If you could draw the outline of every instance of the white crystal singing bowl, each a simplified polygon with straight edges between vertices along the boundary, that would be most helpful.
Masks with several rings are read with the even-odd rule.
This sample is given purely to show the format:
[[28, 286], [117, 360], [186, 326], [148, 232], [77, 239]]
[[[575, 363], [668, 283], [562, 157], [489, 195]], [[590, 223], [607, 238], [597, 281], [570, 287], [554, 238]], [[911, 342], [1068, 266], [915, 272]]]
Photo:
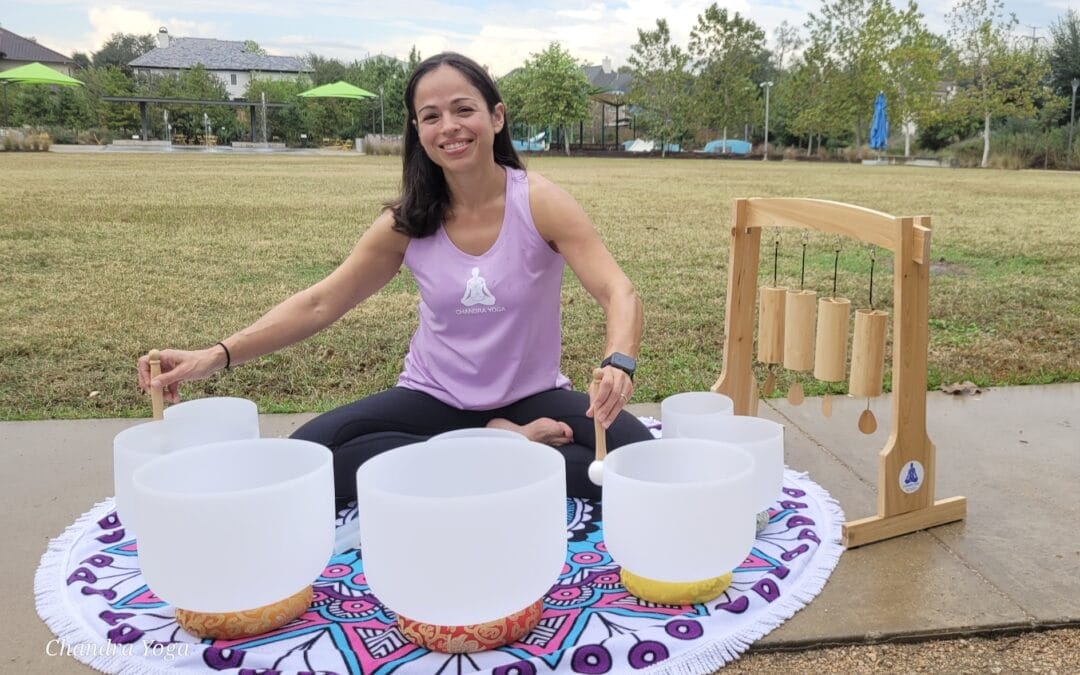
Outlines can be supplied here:
[[701, 392], [687, 392], [671, 395], [661, 401], [661, 413], [662, 433], [665, 438], [675, 438], [685, 436], [682, 432], [682, 425], [687, 421], [704, 417], [728, 416], [733, 414], [734, 409], [733, 400], [725, 395], [707, 391]]
[[680, 429], [686, 437], [710, 440], [733, 444], [749, 452], [756, 462], [752, 480], [754, 487], [754, 501], [758, 512], [772, 507], [781, 495], [784, 467], [784, 425], [760, 417], [731, 415], [703, 417], [686, 421]]
[[198, 446], [175, 451], [143, 464], [133, 475], [133, 503], [139, 514], [138, 548], [141, 570], [149, 587], [162, 599], [186, 611], [211, 613], [232, 612], [262, 607], [294, 595], [318, 577], [330, 557], [334, 542], [335, 510], [331, 451], [322, 445], [294, 439], [251, 439]]
[[751, 480], [755, 462], [748, 452], [734, 445], [697, 439], [661, 438], [626, 445], [612, 452], [605, 460], [603, 494], [605, 544], [615, 562], [639, 576], [662, 582], [693, 582], [717, 577], [731, 571], [743, 561], [751, 549], [755, 536], [755, 509]]
[[428, 441], [452, 438], [500, 438], [514, 440], [528, 440], [524, 435], [514, 431], [506, 429], [485, 427], [469, 427], [445, 432], [432, 437]]
[[181, 448], [223, 441], [259, 438], [257, 405], [246, 399], [226, 397], [211, 397], [186, 402], [167, 408], [162, 419], [136, 425], [121, 432], [114, 437], [113, 447], [115, 500], [118, 516], [129, 533], [138, 533], [137, 513], [131, 509], [131, 479], [134, 471], [148, 461]]
[[113, 452], [115, 504], [119, 518], [129, 535], [137, 531], [136, 520], [137, 511], [132, 508], [132, 476], [134, 471], [150, 460], [157, 458], [173, 450], [173, 436], [170, 432], [170, 423], [165, 420], [157, 420], [136, 425], [122, 431], [114, 437]]
[[165, 408], [163, 418], [173, 422], [174, 447], [179, 448], [218, 442], [259, 438], [260, 434], [257, 405], [252, 401], [235, 397], [209, 397], [187, 401]]
[[554, 448], [530, 441], [499, 438], [462, 437], [416, 443], [385, 452], [362, 464], [357, 473], [358, 516], [365, 575], [372, 592], [391, 610], [412, 620], [440, 626], [467, 626], [498, 620], [525, 609], [545, 595], [557, 579], [565, 562], [566, 544], [565, 460]]

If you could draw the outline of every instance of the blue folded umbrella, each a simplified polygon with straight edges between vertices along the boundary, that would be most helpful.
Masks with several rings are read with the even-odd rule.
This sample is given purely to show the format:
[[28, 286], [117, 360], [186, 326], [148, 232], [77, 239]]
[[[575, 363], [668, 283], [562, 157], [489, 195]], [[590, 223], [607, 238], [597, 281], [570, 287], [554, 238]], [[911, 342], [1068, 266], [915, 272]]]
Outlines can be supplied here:
[[888, 122], [886, 106], [886, 98], [884, 92], [879, 92], [875, 101], [873, 117], [871, 126], [869, 144], [872, 149], [881, 151], [886, 148], [888, 141]]

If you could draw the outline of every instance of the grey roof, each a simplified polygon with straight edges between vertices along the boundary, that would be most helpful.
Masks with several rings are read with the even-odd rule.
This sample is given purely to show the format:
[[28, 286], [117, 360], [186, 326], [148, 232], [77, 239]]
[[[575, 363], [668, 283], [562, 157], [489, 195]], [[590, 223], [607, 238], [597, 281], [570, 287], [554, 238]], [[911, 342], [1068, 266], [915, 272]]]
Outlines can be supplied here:
[[129, 63], [130, 67], [182, 69], [201, 64], [208, 70], [270, 71], [285, 72], [311, 72], [311, 68], [300, 58], [288, 56], [265, 56], [244, 51], [244, 41], [227, 41], [203, 38], [177, 38], [173, 37], [168, 47], [158, 47], [140, 56]]
[[624, 94], [628, 92], [633, 78], [631, 74], [614, 71], [605, 72], [602, 66], [595, 65], [593, 66], [585, 66], [583, 70], [590, 83], [595, 87], [607, 92]]
[[71, 58], [12, 32], [0, 27], [0, 59], [16, 61], [51, 63], [73, 63]]

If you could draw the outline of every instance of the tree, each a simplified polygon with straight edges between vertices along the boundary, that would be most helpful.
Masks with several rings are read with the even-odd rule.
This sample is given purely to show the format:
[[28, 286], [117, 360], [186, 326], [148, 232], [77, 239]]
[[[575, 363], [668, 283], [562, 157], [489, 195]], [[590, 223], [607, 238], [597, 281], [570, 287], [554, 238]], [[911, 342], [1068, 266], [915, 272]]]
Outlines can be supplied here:
[[[499, 79], [497, 84], [504, 103], [507, 109], [507, 119], [511, 126], [511, 134], [514, 135], [516, 126], [520, 131], [521, 126], [528, 129], [530, 122], [527, 116], [527, 100], [529, 88], [528, 78], [530, 74], [523, 68], [516, 68]], [[531, 132], [525, 131], [525, 137], [531, 136]]]
[[345, 65], [336, 59], [323, 57], [310, 51], [304, 59], [308, 65], [313, 71], [311, 75], [315, 85], [327, 84], [346, 79], [347, 69]]
[[923, 17], [914, 2], [909, 0], [906, 11], [898, 11], [889, 0], [833, 0], [823, 6], [819, 15], [811, 14], [806, 26], [810, 31], [810, 46], [818, 52], [828, 81], [818, 83], [826, 92], [830, 113], [843, 122], [854, 134], [856, 146], [860, 145], [871, 120], [874, 100], [880, 90], [887, 94], [892, 119], [903, 119], [916, 115], [916, 108], [900, 109], [898, 105], [901, 101], [910, 106], [927, 101], [937, 81], [937, 74], [924, 67], [928, 63], [936, 63], [935, 42], [923, 23]]
[[366, 115], [361, 127], [370, 129], [371, 133], [384, 133], [387, 129], [392, 134], [400, 133], [404, 130], [406, 111], [403, 101], [409, 72], [408, 65], [396, 59], [381, 54], [353, 64], [347, 71], [347, 81], [381, 96], [381, 99], [367, 99], [363, 104]]
[[303, 118], [303, 108], [313, 100], [301, 99], [296, 95], [312, 87], [311, 82], [305, 75], [292, 78], [274, 79], [267, 77], [257, 77], [250, 80], [243, 95], [246, 100], [260, 102], [264, 93], [267, 102], [282, 103], [289, 104], [284, 108], [267, 108], [267, 137], [278, 135], [288, 143], [297, 144], [300, 140], [300, 134], [308, 130]]
[[523, 67], [520, 86], [513, 94], [520, 97], [521, 107], [520, 116], [534, 124], [562, 128], [566, 155], [570, 155], [570, 134], [572, 125], [585, 119], [588, 114], [588, 96], [592, 88], [579, 63], [556, 42], [552, 42], [544, 51], [532, 54]]
[[784, 19], [773, 33], [774, 36], [773, 41], [776, 47], [772, 50], [775, 60], [775, 67], [778, 72], [783, 72], [785, 63], [786, 56], [802, 48], [804, 41], [800, 35], [797, 28], [791, 25]]
[[112, 66], [118, 67], [130, 75], [132, 71], [128, 64], [138, 57], [154, 49], [156, 45], [154, 37], [149, 34], [139, 35], [124, 33], [113, 33], [100, 49], [92, 55], [91, 62], [93, 66], [101, 68]]
[[1072, 93], [1071, 81], [1076, 78], [1080, 78], [1080, 14], [1075, 10], [1069, 9], [1066, 14], [1059, 17], [1050, 27], [1052, 41], [1048, 55], [1053, 85], [1059, 94], [1071, 97]]
[[690, 56], [677, 45], [671, 44], [670, 30], [665, 19], [657, 19], [655, 31], [638, 30], [638, 42], [632, 46], [632, 53], [628, 60], [634, 72], [634, 79], [628, 97], [631, 103], [640, 109], [639, 120], [642, 127], [661, 141], [662, 155], [666, 155], [668, 142], [681, 142], [689, 136], [690, 118], [693, 111], [692, 88], [694, 79], [689, 71]]
[[84, 52], [78, 51], [72, 53], [72, 59], [80, 69], [85, 69], [91, 67], [92, 63], [90, 55]]
[[741, 17], [736, 11], [733, 15], [713, 4], [697, 17], [697, 22], [690, 35], [689, 54], [694, 58], [697, 71], [694, 96], [695, 107], [700, 116], [699, 121], [706, 126], [722, 131], [725, 147], [729, 128], [744, 123], [756, 107], [758, 88], [754, 79], [755, 71], [765, 51], [765, 32], [751, 20]]
[[244, 40], [243, 52], [263, 56], [268, 55], [265, 49], [261, 48], [257, 42], [253, 40]]
[[832, 112], [832, 95], [824, 84], [836, 80], [835, 63], [825, 55], [825, 46], [819, 43], [810, 45], [802, 54], [788, 77], [782, 78], [777, 86], [778, 106], [789, 111], [788, 129], [792, 134], [808, 136], [808, 155], [812, 154], [815, 135], [819, 141], [823, 135], [829, 138], [842, 136], [848, 124]]
[[118, 66], [91, 67], [75, 75], [85, 83], [86, 92], [91, 122], [93, 126], [105, 127], [113, 131], [120, 132], [125, 135], [138, 129], [140, 125], [138, 107], [133, 103], [114, 103], [102, 101], [101, 96], [121, 96], [128, 97], [136, 94], [133, 79]]
[[[162, 98], [208, 100], [228, 100], [228, 93], [224, 82], [209, 72], [201, 63], [175, 74], [161, 75], [139, 78], [137, 86], [143, 94]], [[208, 122], [212, 134], [218, 134], [223, 129], [230, 136], [239, 134], [236, 111], [226, 106], [210, 106], [180, 105], [169, 109], [170, 123], [175, 131], [191, 138], [202, 137], [205, 133]], [[155, 127], [164, 122], [161, 115], [151, 114], [150, 118]]]
[[989, 166], [991, 127], [993, 119], [1011, 116], [1023, 118], [1034, 116], [1036, 111], [1034, 102], [1048, 69], [1046, 62], [1032, 49], [1020, 48], [1012, 43], [1011, 34], [1018, 22], [1014, 14], [1005, 19], [1002, 0], [960, 0], [949, 14], [951, 39], [958, 58], [958, 92], [949, 104], [956, 115], [974, 116], [982, 120], [984, 145], [981, 167]]
[[886, 92], [891, 119], [899, 121], [905, 140], [905, 157], [910, 156], [910, 140], [915, 131], [911, 128], [928, 123], [937, 107], [934, 90], [941, 76], [943, 55], [947, 48], [943, 38], [928, 31], [923, 24], [921, 16], [913, 2], [905, 12], [898, 13], [892, 22], [892, 43], [885, 56], [883, 67], [885, 79], [881, 89]]

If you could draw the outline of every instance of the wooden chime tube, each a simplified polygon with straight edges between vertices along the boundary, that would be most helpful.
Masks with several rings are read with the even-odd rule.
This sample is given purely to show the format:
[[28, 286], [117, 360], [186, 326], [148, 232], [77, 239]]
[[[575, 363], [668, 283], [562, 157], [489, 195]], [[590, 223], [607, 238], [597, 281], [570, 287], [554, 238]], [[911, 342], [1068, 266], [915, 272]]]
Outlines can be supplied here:
[[759, 289], [758, 350], [758, 362], [769, 364], [783, 363], [784, 355], [784, 337], [785, 329], [784, 322], [786, 289], [781, 287], [770, 287], [766, 286]]
[[846, 368], [848, 335], [850, 320], [850, 302], [847, 298], [826, 297], [820, 299], [818, 307], [814, 369], [814, 377], [818, 380], [826, 382], [841, 382], [845, 380]]
[[784, 313], [784, 333], [783, 360], [784, 368], [794, 371], [808, 372], [814, 368], [815, 355], [814, 346], [814, 334], [816, 307], [816, 292], [805, 290], [789, 290], [786, 294]]
[[855, 324], [852, 348], [852, 363], [849, 384], [849, 394], [858, 397], [875, 397], [882, 394], [885, 347], [888, 322], [888, 313], [880, 310], [858, 309], [855, 315]]

